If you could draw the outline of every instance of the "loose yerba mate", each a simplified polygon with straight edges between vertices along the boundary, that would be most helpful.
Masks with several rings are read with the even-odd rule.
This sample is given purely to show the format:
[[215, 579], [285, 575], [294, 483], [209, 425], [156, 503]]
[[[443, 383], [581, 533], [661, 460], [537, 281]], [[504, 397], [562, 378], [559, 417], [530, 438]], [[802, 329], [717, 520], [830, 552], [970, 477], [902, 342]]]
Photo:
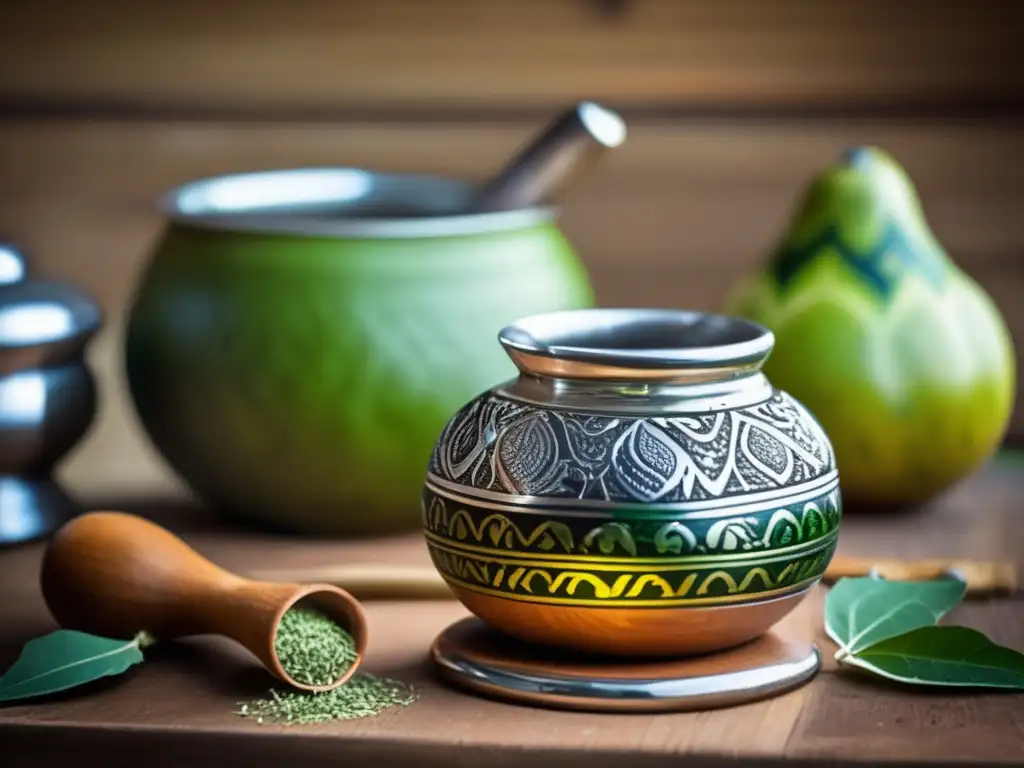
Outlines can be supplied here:
[[282, 667], [296, 682], [307, 685], [320, 686], [330, 685], [347, 672], [357, 659], [355, 643], [351, 635], [335, 622], [320, 612], [309, 608], [295, 606], [288, 610], [281, 619], [275, 638], [275, 650]]
[[275, 689], [270, 691], [268, 698], [241, 704], [236, 713], [243, 717], [255, 719], [257, 723], [304, 724], [355, 719], [374, 716], [391, 707], [411, 705], [417, 698], [416, 694], [409, 686], [394, 680], [364, 673], [355, 675], [340, 687], [319, 693]]

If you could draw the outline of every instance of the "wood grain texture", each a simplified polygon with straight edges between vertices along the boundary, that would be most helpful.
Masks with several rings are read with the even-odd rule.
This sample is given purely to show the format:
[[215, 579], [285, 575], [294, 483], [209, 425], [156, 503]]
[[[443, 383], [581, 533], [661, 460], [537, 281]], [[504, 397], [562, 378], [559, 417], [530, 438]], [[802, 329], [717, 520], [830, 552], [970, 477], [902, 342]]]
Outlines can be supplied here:
[[1023, 73], [1018, 50], [1022, 3], [1012, 0], [977, 0], [969, 5], [953, 0], [865, 0], [822, 3], [814, 0], [690, 0], [634, 0], [612, 15], [587, 0], [477, 2], [470, 0], [349, 2], [242, 0], [214, 3], [184, 0], [172, 4], [103, 0], [84, 4], [39, 0], [0, 4], [0, 101], [14, 102], [187, 106], [270, 111], [386, 108], [477, 111], [504, 105], [549, 105], [582, 97], [597, 97], [623, 104], [750, 105], [905, 104], [1018, 100]]
[[[855, 122], [739, 123], [729, 121], [661, 122], [632, 123], [630, 137], [565, 204], [561, 222], [591, 273], [601, 304], [717, 309], [738, 277], [757, 266], [783, 228], [807, 178], [852, 143], [875, 143], [889, 149], [905, 164], [918, 186], [934, 229], [956, 260], [993, 295], [1017, 340], [1024, 339], [1024, 272], [1018, 266], [1024, 248], [1024, 223], [1017, 204], [1024, 194], [1024, 165], [1011, 161], [1024, 153], [1022, 123]], [[186, 495], [143, 436], [125, 394], [120, 353], [124, 311], [161, 224], [154, 202], [169, 187], [200, 176], [273, 167], [338, 164], [483, 177], [542, 125], [543, 120], [481, 125], [423, 123], [241, 124], [22, 120], [0, 122], [0, 235], [22, 243], [41, 271], [73, 281], [98, 295], [108, 321], [91, 356], [102, 376], [100, 419], [60, 470], [76, 490], [107, 488], [109, 493]], [[1024, 437], [1024, 409], [1017, 409], [1011, 434]]]
[[[0, 234], [22, 242], [42, 270], [78, 282], [100, 297], [109, 323], [90, 354], [101, 381], [100, 420], [59, 472], [89, 506], [144, 510], [180, 531], [206, 556], [236, 571], [349, 563], [429, 564], [420, 538], [356, 543], [277, 538], [213, 523], [160, 461], [139, 428], [125, 393], [120, 359], [123, 312], [160, 223], [152, 203], [166, 188], [201, 175], [270, 167], [343, 164], [482, 177], [493, 169], [561, 103], [583, 97], [605, 99], [633, 114], [677, 115], [677, 120], [632, 120], [630, 139], [567, 204], [561, 222], [589, 268], [602, 304], [713, 309], [743, 271], [754, 268], [782, 227], [807, 177], [852, 143], [878, 143], [896, 154], [919, 185], [933, 228], [957, 260], [992, 293], [1018, 339], [1024, 339], [1024, 221], [1018, 213], [1024, 180], [1019, 39], [1024, 4], [1018, 0], [845, 0], [825, 3], [814, 0], [634, 0], [612, 15], [585, 0], [323, 2], [319, 0], [149, 3], [0, 0]], [[425, 661], [428, 643], [441, 628], [466, 613], [454, 603], [376, 603], [369, 606], [371, 645], [368, 669], [415, 682], [424, 692], [419, 705], [380, 718], [304, 729], [258, 728], [231, 715], [233, 703], [261, 692], [269, 682], [255, 659], [222, 642], [199, 640], [174, 645], [121, 683], [38, 706], [0, 709], [2, 758], [19, 766], [52, 765], [70, 753], [101, 753], [107, 766], [289, 764], [471, 766], [616, 766], [719, 765], [785, 757], [793, 768], [812, 765], [1019, 763], [1024, 750], [1024, 706], [1020, 695], [919, 696], [827, 669], [812, 685], [782, 697], [737, 709], [684, 715], [600, 716], [547, 712], [470, 698], [436, 684]], [[839, 551], [849, 554], [1024, 560], [1024, 529], [1017, 520], [1022, 468], [997, 466], [979, 473], [921, 512], [893, 518], [845, 520]], [[53, 627], [38, 590], [39, 545], [0, 553], [0, 669], [9, 665], [22, 642]], [[953, 617], [1024, 649], [1024, 613], [1020, 599], [967, 604]], [[820, 639], [820, 591], [791, 617]], [[973, 108], [1019, 118], [974, 123], [950, 118]], [[941, 120], [864, 119], [864, 115], [926, 113]], [[32, 112], [87, 116], [69, 121], [18, 118]], [[714, 115], [775, 116], [774, 120], [721, 120]], [[1024, 437], [1024, 409], [1018, 409], [1013, 431]]]
[[[691, 755], [694, 765], [762, 764], [755, 759], [791, 758], [796, 766], [1015, 764], [1024, 752], [1024, 694], [947, 694], [912, 692], [836, 669], [831, 643], [821, 635], [821, 590], [817, 590], [789, 617], [820, 643], [827, 667], [809, 686], [774, 699], [736, 708], [685, 714], [609, 716], [531, 709], [470, 697], [437, 683], [425, 659], [435, 633], [467, 613], [454, 602], [378, 602], [367, 604], [371, 640], [366, 669], [415, 683], [423, 696], [416, 705], [372, 719], [300, 728], [259, 726], [231, 715], [235, 703], [263, 692], [269, 680], [254, 659], [228, 643], [200, 638], [169, 646], [128, 677], [83, 695], [70, 695], [42, 704], [0, 709], [0, 737], [6, 759], [19, 766], [45, 765], [72, 749], [104, 755], [104, 765], [180, 766], [189, 759], [231, 767], [299, 760], [310, 768], [336, 764], [342, 755], [346, 765], [507, 766], [663, 766]], [[1024, 463], [1011, 458], [987, 468], [927, 510], [897, 518], [848, 517], [844, 521], [839, 551], [851, 556], [953, 556], [1024, 561], [1024, 536], [1017, 520], [1018, 501], [1024, 489]], [[182, 533], [191, 546], [223, 567], [245, 574], [272, 562], [283, 568], [369, 563], [427, 564], [430, 560], [420, 536], [352, 542], [274, 536], [222, 525], [196, 507], [150, 508], [139, 501], [130, 511], [145, 512]], [[11, 663], [22, 642], [52, 628], [37, 586], [40, 545], [0, 552], [0, 669]], [[958, 607], [952, 619], [989, 633], [996, 641], [1024, 649], [1024, 603], [997, 599]]]
[[[774, 123], [654, 121], [631, 124], [628, 142], [610, 155], [566, 203], [561, 224], [593, 272], [604, 301], [618, 303], [711, 305], [721, 300], [739, 271], [755, 267], [781, 232], [809, 177], [853, 144], [878, 144], [895, 154], [915, 180], [934, 230], [956, 259], [994, 291], [1020, 287], [1016, 256], [1024, 246], [1024, 224], [1018, 215], [1018, 202], [1024, 189], [1024, 166], [1011, 160], [1024, 152], [1024, 121], [988, 124], [955, 122]], [[0, 232], [23, 243], [44, 268], [54, 268], [96, 292], [114, 318], [126, 303], [161, 222], [154, 212], [157, 197], [172, 186], [200, 176], [265, 168], [349, 164], [384, 170], [447, 173], [478, 179], [488, 174], [544, 124], [542, 120], [491, 125], [392, 123], [279, 124], [157, 123], [28, 120], [0, 122]], [[1013, 313], [1015, 301], [1003, 301], [1003, 311]]]
[[[928, 754], [961, 765], [970, 763], [1020, 765], [1024, 751], [1024, 694], [1004, 696], [998, 693], [967, 697], [948, 692], [916, 693], [857, 675], [833, 675], [828, 686], [814, 687], [785, 751], [789, 756], [821, 759], [839, 752], [856, 751], [872, 762]], [[966, 603], [953, 610], [944, 623], [968, 626], [985, 632], [994, 642], [1024, 651], [1024, 604], [1017, 600], [986, 605]]]
[[589, 0], [463, 0], [350, 2], [241, 0], [213, 3], [185, 0], [171, 4], [108, 0], [80, 3], [38, 0], [0, 4], [0, 102], [140, 108], [240, 110], [261, 113], [303, 110], [329, 114], [352, 109], [484, 110], [503, 107], [538, 108], [584, 97], [606, 99], [622, 105], [674, 104], [691, 108], [855, 105], [905, 107], [926, 104], [1019, 103], [1023, 72], [1018, 49], [1022, 4], [1016, 0], [905, 0], [845, 0], [825, 3], [814, 0], [633, 0], [611, 15]]

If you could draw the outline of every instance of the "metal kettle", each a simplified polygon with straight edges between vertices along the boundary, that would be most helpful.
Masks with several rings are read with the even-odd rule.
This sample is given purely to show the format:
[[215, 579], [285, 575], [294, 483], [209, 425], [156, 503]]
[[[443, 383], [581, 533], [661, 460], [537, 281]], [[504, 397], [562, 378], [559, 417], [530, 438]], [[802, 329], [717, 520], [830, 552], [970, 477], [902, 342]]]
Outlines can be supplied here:
[[26, 262], [19, 250], [9, 243], [0, 243], [0, 547], [42, 539], [82, 509], [53, 477], [54, 467], [90, 429], [97, 411], [97, 384], [85, 361], [85, 349], [102, 325], [102, 312], [93, 298], [71, 285], [55, 281], [30, 279], [26, 274]]

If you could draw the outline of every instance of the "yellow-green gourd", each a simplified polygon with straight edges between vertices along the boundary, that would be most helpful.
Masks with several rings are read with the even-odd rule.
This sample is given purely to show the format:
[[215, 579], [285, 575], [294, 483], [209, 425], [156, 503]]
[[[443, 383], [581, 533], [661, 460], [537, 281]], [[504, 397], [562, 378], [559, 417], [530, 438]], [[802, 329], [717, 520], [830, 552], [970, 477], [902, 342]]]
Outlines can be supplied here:
[[1012, 413], [1016, 383], [1014, 346], [1002, 316], [989, 295], [955, 263], [931, 231], [915, 188], [904, 169], [885, 151], [868, 146], [850, 151], [812, 180], [784, 234], [761, 271], [743, 281], [725, 303], [727, 312], [762, 322], [776, 333], [776, 346], [764, 369], [771, 382], [803, 402], [820, 421], [834, 444], [844, 500], [850, 505], [916, 505], [945, 490], [988, 459], [1002, 441]]

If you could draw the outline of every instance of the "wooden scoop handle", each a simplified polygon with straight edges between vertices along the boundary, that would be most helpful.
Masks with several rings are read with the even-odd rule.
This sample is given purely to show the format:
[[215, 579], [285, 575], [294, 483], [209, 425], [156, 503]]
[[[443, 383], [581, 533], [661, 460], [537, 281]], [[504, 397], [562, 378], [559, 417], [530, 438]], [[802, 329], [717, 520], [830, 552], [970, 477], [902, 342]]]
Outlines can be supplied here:
[[[252, 577], [270, 581], [314, 581], [339, 586], [360, 600], [453, 600], [453, 594], [437, 571], [430, 567], [401, 567], [366, 564], [354, 564], [345, 566], [329, 566], [309, 569], [260, 571]], [[831, 583], [842, 577], [861, 577], [875, 574], [891, 580], [925, 580], [941, 577], [951, 571], [967, 581], [967, 595], [1013, 594], [1017, 589], [1017, 573], [1012, 563], [970, 561], [959, 559], [939, 559], [904, 561], [886, 558], [863, 558], [836, 556], [827, 569], [824, 580]]]
[[43, 598], [53, 617], [63, 627], [107, 637], [132, 637], [143, 630], [160, 641], [212, 633], [233, 639], [253, 653], [273, 674], [297, 687], [320, 691], [340, 684], [356, 670], [356, 664], [330, 686], [309, 686], [290, 678], [276, 654], [275, 637], [283, 613], [301, 599], [311, 602], [347, 628], [355, 639], [357, 656], [361, 659], [367, 644], [367, 620], [356, 599], [333, 584], [300, 584], [286, 579], [259, 581], [240, 577], [211, 562], [171, 532], [141, 517], [114, 511], [94, 511], [79, 516], [64, 525], [51, 539], [44, 553], [40, 576]]

